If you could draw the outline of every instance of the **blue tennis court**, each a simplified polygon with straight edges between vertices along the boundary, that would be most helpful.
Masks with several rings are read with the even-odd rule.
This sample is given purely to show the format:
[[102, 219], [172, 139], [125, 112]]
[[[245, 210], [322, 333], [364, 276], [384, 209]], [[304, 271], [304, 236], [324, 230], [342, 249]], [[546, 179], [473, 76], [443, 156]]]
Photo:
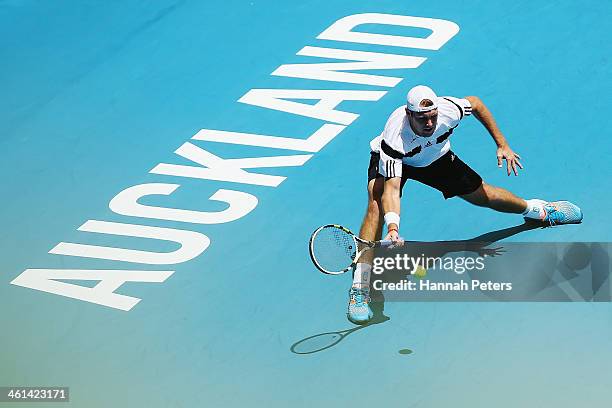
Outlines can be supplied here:
[[[358, 230], [365, 211], [369, 141], [381, 132], [390, 113], [405, 102], [406, 91], [416, 84], [428, 84], [441, 95], [478, 95], [487, 105], [526, 169], [511, 177], [497, 167], [494, 142], [475, 118], [466, 118], [452, 137], [453, 150], [488, 181], [528, 198], [567, 199], [580, 205], [585, 215], [582, 224], [547, 228], [506, 230], [524, 223], [521, 217], [478, 208], [412, 181], [406, 185], [402, 202], [402, 233], [414, 241], [467, 240], [495, 232], [507, 242], [610, 242], [610, 144], [602, 111], [610, 99], [609, 29], [604, 17], [612, 12], [610, 2], [479, 2], [305, 1], [293, 3], [270, 1], [66, 1], [0, 0], [0, 140], [2, 177], [0, 319], [0, 386], [70, 386], [70, 407], [239, 407], [248, 406], [549, 407], [603, 406], [609, 401], [612, 323], [611, 303], [385, 302], [375, 323], [361, 328], [346, 321], [346, 305], [351, 276], [324, 276], [312, 266], [307, 247], [309, 236], [320, 224], [337, 223]], [[340, 61], [326, 56], [336, 51], [395, 55], [405, 68], [345, 71], [371, 75], [350, 82], [291, 76], [295, 65]], [[340, 34], [350, 25], [379, 42]], [[413, 40], [386, 44], [384, 38]]]

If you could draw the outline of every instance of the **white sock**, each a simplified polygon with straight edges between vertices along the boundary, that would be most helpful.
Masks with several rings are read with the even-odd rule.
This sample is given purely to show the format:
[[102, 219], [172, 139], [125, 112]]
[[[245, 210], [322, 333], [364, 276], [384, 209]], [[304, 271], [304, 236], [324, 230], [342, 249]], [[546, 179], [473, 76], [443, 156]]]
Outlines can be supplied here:
[[537, 199], [529, 199], [531, 200], [526, 200], [527, 204], [527, 209], [523, 212], [523, 216], [526, 218], [540, 220], [544, 219], [546, 214], [544, 210], [544, 206], [547, 202], [543, 200]]
[[370, 285], [370, 280], [372, 265], [365, 263], [357, 263], [355, 269], [353, 273], [353, 282], [352, 287], [359, 289], [369, 289]]

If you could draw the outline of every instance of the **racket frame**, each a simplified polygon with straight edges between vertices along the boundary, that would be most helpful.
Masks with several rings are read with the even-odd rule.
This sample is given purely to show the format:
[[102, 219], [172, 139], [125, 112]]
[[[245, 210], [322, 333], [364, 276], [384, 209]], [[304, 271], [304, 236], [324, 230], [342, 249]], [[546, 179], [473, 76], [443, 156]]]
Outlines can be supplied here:
[[[343, 274], [355, 267], [360, 257], [367, 251], [374, 248], [386, 246], [390, 246], [392, 243], [390, 240], [374, 241], [365, 240], [357, 236], [349, 229], [337, 224], [327, 224], [316, 229], [311, 235], [309, 242], [309, 253], [313, 263], [322, 273], [330, 275], [338, 275]], [[320, 231], [326, 228], [337, 228], [348, 234], [352, 237], [355, 244], [355, 248], [360, 250], [356, 250], [355, 255], [351, 263], [345, 268], [340, 271], [329, 271], [325, 269], [318, 263], [314, 254], [313, 243], [314, 245], [314, 240], [319, 231]], [[359, 249], [361, 243], [362, 249]]]

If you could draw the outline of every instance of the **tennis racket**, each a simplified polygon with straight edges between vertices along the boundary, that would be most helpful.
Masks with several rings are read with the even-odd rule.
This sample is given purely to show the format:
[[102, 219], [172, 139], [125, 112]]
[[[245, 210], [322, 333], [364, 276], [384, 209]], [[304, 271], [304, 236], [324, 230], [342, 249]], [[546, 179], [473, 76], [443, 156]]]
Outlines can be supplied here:
[[391, 240], [369, 241], [358, 237], [348, 229], [339, 225], [329, 224], [317, 228], [310, 237], [309, 246], [309, 250], [311, 258], [315, 266], [323, 273], [334, 275], [343, 274], [355, 266], [362, 254], [371, 249], [381, 247], [390, 247], [394, 244]]

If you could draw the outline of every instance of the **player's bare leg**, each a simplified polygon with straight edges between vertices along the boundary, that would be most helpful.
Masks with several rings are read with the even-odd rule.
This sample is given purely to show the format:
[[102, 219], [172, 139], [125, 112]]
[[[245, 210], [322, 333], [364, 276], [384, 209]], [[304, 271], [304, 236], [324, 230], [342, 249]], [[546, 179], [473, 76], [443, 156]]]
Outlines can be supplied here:
[[[360, 229], [359, 236], [364, 239], [371, 241], [380, 239], [382, 235], [382, 229], [384, 222], [384, 216], [382, 206], [382, 194], [384, 187], [384, 177], [378, 177], [368, 182], [368, 202], [366, 212]], [[374, 252], [372, 251], [366, 251], [359, 259], [353, 275], [353, 287], [368, 289], [369, 287], [370, 275]]]
[[[368, 182], [368, 203], [366, 213], [363, 220], [359, 234], [359, 237], [371, 241], [376, 240], [380, 240], [382, 236], [382, 229], [384, 222], [384, 216], [382, 208], [382, 194], [384, 187], [384, 177], [378, 177]], [[367, 251], [360, 259], [361, 262], [372, 263], [372, 251]]]
[[493, 186], [483, 182], [481, 186], [472, 193], [459, 196], [463, 199], [475, 205], [489, 208], [501, 212], [521, 214], [524, 213], [528, 205], [527, 201], [515, 195], [509, 191], [499, 187]]
[[511, 213], [522, 214], [525, 218], [549, 223], [550, 225], [574, 223], [580, 223], [583, 217], [581, 209], [574, 204], [568, 201], [561, 201], [549, 202], [539, 199], [535, 199], [525, 200], [502, 188], [483, 183], [476, 191], [459, 197], [475, 205], [490, 208], [497, 211]]
[[[360, 257], [353, 273], [353, 281], [352, 286], [349, 292], [349, 303], [347, 316], [350, 321], [357, 324], [366, 324], [372, 319], [373, 313], [369, 305], [370, 299], [369, 293], [370, 285], [370, 278], [372, 267], [373, 251], [367, 251]], [[378, 177], [368, 182], [368, 203], [365, 215], [360, 229], [359, 236], [364, 239], [369, 240], [379, 240], [382, 235], [382, 229], [384, 222], [384, 216], [382, 208], [382, 194], [384, 187], [384, 178]]]

